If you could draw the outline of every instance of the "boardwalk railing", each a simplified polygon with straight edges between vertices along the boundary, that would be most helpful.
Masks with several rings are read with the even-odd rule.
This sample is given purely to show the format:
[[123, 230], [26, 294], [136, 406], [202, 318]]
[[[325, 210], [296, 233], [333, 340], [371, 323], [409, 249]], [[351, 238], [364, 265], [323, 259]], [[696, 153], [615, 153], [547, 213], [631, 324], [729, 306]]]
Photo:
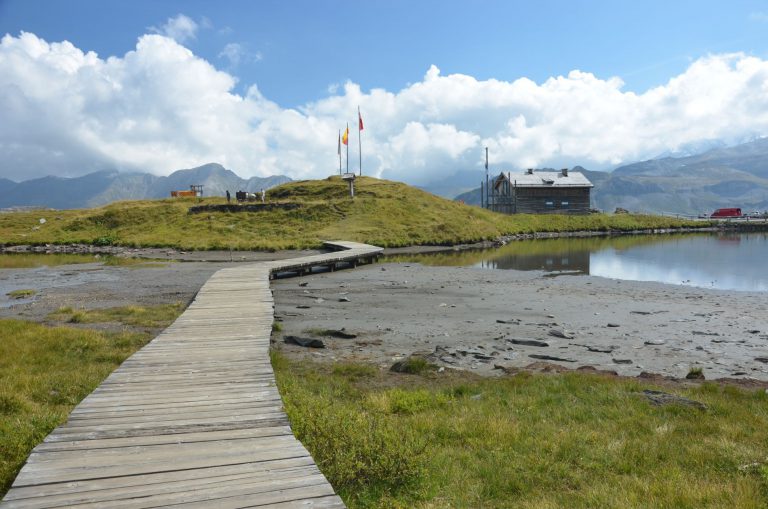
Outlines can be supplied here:
[[331, 269], [374, 259], [383, 251], [375, 246], [335, 241], [328, 247], [344, 250], [299, 258], [220, 269], [205, 283], [187, 310], [154, 340], [130, 357], [72, 411], [67, 422], [54, 430], [32, 453], [1, 503], [0, 508], [106, 507], [113, 508], [193, 507], [238, 508], [242, 507], [307, 508], [336, 508], [345, 507], [301, 443], [293, 437], [275, 382], [268, 351], [273, 318], [273, 300], [268, 280], [275, 274], [285, 272], [305, 273], [320, 265]]

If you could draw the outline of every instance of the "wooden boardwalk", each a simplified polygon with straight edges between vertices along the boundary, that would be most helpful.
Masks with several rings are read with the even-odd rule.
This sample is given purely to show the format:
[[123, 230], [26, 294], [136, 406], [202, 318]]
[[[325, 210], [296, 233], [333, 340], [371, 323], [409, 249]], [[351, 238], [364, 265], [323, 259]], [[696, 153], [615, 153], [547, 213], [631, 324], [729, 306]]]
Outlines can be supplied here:
[[272, 507], [277, 508], [342, 508], [343, 504], [301, 443], [293, 437], [276, 385], [268, 354], [273, 317], [273, 302], [269, 281], [273, 274], [289, 271], [303, 273], [315, 266], [335, 266], [376, 258], [382, 249], [362, 244], [335, 242], [328, 245], [343, 251], [224, 269], [214, 274], [202, 287], [192, 304], [172, 325], [127, 360], [73, 410], [67, 423], [55, 429], [32, 453], [0, 505], [1, 509], [74, 507], [145, 508], [163, 507], [210, 508]]

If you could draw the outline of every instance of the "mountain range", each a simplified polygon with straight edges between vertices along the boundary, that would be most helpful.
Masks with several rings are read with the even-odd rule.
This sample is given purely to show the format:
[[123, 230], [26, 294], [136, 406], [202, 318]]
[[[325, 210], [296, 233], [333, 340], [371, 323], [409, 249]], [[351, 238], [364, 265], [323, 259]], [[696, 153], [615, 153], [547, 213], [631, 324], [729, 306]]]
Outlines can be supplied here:
[[[611, 212], [619, 207], [635, 212], [699, 215], [723, 207], [741, 207], [745, 212], [768, 210], [768, 137], [730, 147], [711, 144], [702, 153], [682, 156], [666, 156], [621, 166], [611, 172], [593, 171], [577, 166], [571, 170], [583, 172], [594, 185], [592, 196], [592, 207]], [[238, 190], [257, 192], [292, 180], [285, 176], [243, 179], [219, 164], [211, 163], [196, 168], [179, 170], [167, 176], [161, 177], [145, 173], [122, 173], [115, 171], [102, 171], [75, 178], [64, 178], [51, 176], [20, 182], [0, 178], [0, 208], [23, 207], [44, 207], [62, 209], [92, 207], [119, 200], [136, 199], [152, 199], [168, 197], [171, 190], [187, 190], [191, 184], [203, 185], [204, 196], [223, 196], [228, 189], [232, 194]], [[435, 194], [478, 205], [480, 201], [479, 183], [484, 177], [483, 171], [458, 171], [422, 188]], [[492, 175], [498, 174], [499, 169], [490, 171]]]
[[0, 208], [23, 207], [41, 207], [65, 209], [93, 207], [120, 200], [152, 199], [169, 197], [172, 190], [189, 190], [190, 185], [203, 185], [204, 196], [224, 196], [228, 189], [232, 195], [239, 190], [257, 193], [261, 189], [267, 189], [292, 180], [286, 176], [254, 177], [247, 179], [242, 179], [233, 172], [216, 163], [211, 163], [195, 168], [178, 170], [167, 176], [157, 176], [145, 173], [123, 173], [115, 171], [101, 171], [74, 178], [64, 178], [51, 176], [25, 181], [19, 183], [6, 179], [0, 179]]
[[[746, 211], [764, 211], [768, 209], [768, 137], [731, 147], [717, 147], [696, 155], [681, 157], [663, 157], [621, 166], [610, 172], [591, 171], [577, 166], [571, 171], [581, 171], [594, 185], [592, 196], [593, 207], [607, 211], [612, 211], [619, 207], [635, 212], [641, 212], [696, 215], [724, 207], [739, 207]], [[455, 199], [479, 206], [480, 192], [479, 187], [458, 195]]]

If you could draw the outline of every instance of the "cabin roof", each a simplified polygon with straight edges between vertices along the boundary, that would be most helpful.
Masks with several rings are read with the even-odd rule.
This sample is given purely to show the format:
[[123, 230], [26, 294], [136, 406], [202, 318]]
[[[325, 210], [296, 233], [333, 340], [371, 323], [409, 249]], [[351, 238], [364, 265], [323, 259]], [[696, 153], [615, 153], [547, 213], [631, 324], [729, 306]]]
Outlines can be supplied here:
[[522, 174], [513, 174], [510, 172], [504, 173], [503, 171], [495, 180], [494, 185], [497, 186], [502, 179], [508, 180], [513, 186], [522, 187], [540, 187], [544, 188], [553, 187], [593, 187], [593, 185], [581, 172], [569, 172], [566, 177], [562, 172], [546, 171], [534, 171], [533, 174], [524, 173]]

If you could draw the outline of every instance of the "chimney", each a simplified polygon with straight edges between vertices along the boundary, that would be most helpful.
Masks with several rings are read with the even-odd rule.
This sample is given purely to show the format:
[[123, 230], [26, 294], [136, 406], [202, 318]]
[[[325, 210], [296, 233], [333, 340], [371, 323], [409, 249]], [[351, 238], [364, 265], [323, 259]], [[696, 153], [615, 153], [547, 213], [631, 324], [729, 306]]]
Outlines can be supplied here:
[[560, 171], [562, 171], [562, 175], [563, 177], [567, 177], [568, 175], [568, 168], [564, 168]]
[[534, 171], [532, 168], [528, 168], [530, 169], [527, 169], [527, 174], [532, 175]]

